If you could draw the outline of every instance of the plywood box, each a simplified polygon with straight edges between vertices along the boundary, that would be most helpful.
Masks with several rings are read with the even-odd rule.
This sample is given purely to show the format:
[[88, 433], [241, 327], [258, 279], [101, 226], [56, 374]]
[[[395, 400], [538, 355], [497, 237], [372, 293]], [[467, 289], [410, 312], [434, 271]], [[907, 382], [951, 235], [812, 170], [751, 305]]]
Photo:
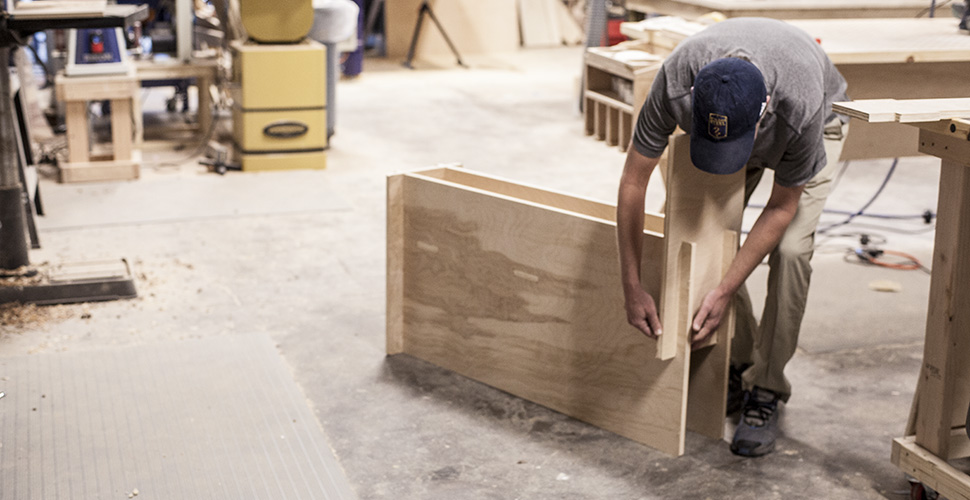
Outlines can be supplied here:
[[629, 146], [636, 120], [662, 63], [663, 58], [652, 53], [652, 45], [642, 41], [631, 41], [608, 48], [590, 47], [585, 54], [585, 82], [583, 107], [585, 122], [585, 133], [605, 142], [610, 146], [618, 146], [624, 153]]
[[387, 352], [409, 354], [674, 455], [683, 454], [686, 428], [722, 438], [731, 320], [725, 321], [711, 346], [692, 352], [688, 341], [690, 320], [704, 293], [719, 281], [736, 250], [741, 213], [743, 175], [715, 176], [697, 171], [687, 160], [688, 138], [680, 135], [670, 153], [674, 175], [668, 185], [680, 192], [668, 194], [668, 212], [683, 224], [655, 214], [646, 214], [642, 274], [644, 286], [658, 301], [666, 332], [660, 341], [652, 341], [627, 324], [617, 262], [614, 206], [453, 168], [440, 168], [392, 176], [388, 179], [388, 269]]

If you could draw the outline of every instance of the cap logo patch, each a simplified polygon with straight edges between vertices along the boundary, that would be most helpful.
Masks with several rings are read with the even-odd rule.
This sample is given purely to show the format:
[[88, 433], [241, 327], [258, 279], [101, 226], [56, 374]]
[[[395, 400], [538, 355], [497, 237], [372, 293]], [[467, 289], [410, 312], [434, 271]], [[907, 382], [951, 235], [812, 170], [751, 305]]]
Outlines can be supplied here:
[[723, 139], [727, 137], [728, 133], [728, 120], [727, 116], [713, 113], [709, 114], [708, 132], [711, 137], [715, 139]]

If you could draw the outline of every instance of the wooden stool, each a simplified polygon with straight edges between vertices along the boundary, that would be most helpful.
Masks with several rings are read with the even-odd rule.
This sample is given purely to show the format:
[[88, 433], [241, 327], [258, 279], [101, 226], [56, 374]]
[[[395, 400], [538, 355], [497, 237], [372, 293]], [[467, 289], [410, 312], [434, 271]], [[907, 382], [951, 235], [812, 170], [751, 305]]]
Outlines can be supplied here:
[[[65, 103], [69, 158], [69, 162], [60, 164], [60, 182], [75, 182], [137, 179], [139, 175], [140, 151], [132, 149], [132, 120], [133, 104], [138, 92], [137, 80], [132, 74], [68, 77], [60, 74], [56, 77], [57, 95]], [[109, 100], [111, 104], [111, 121], [112, 147], [109, 153], [104, 147], [96, 146], [94, 151], [90, 151], [87, 112], [88, 102], [94, 100]]]

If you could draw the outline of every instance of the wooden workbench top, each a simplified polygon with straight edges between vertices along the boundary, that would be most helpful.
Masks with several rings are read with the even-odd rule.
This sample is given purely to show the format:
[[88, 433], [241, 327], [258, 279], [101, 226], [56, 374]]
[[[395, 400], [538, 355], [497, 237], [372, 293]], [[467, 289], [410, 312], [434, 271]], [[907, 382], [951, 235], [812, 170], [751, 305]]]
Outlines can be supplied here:
[[638, 11], [681, 16], [692, 19], [713, 11], [720, 12], [728, 17], [755, 16], [786, 19], [845, 18], [866, 18], [889, 17], [912, 18], [928, 8], [929, 2], [922, 0], [627, 0], [626, 4], [627, 8]]
[[[958, 20], [954, 18], [924, 18], [918, 19], [885, 18], [881, 19], [836, 19], [792, 20], [788, 22], [802, 29], [818, 40], [834, 64], [860, 64], [970, 61], [970, 35], [958, 29]], [[639, 23], [623, 23], [621, 31], [630, 38], [651, 39], [650, 30], [638, 29]], [[700, 31], [704, 27], [697, 23], [670, 24], [683, 27], [667, 34], [667, 39], [681, 39], [692, 31]], [[655, 23], [661, 26], [665, 23]]]
[[959, 20], [951, 18], [919, 19], [849, 19], [793, 20], [788, 22], [806, 31], [818, 41], [835, 64], [867, 63], [970, 61], [970, 35], [958, 29]]

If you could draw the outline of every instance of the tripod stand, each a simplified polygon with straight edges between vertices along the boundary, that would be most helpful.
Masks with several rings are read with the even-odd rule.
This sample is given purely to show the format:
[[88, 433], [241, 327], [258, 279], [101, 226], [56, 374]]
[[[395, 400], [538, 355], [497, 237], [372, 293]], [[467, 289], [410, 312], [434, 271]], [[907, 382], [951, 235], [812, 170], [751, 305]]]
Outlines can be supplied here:
[[410, 69], [414, 69], [412, 63], [416, 48], [423, 20], [426, 13], [436, 25], [457, 60], [458, 66], [467, 67], [463, 62], [459, 53], [444, 29], [444, 28], [435, 15], [430, 6], [428, 0], [424, 0], [420, 6], [413, 36], [410, 45], [406, 61], [402, 64]]
[[959, 29], [964, 30], [970, 31], [970, 0], [967, 0], [965, 5], [963, 14], [959, 25]]

